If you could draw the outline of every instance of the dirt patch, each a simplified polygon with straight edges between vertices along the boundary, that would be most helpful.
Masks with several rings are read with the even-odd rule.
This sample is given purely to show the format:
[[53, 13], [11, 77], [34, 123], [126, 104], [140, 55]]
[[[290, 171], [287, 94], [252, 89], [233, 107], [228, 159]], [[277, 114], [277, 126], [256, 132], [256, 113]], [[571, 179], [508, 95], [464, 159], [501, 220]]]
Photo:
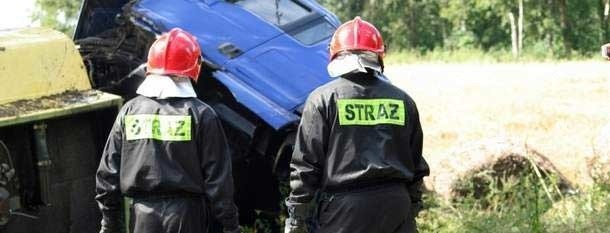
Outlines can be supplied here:
[[536, 173], [535, 175], [544, 178], [552, 176], [557, 178], [558, 182], [557, 188], [563, 190], [567, 190], [571, 188], [570, 184], [567, 180], [549, 160], [549, 159], [537, 151], [518, 140], [505, 138], [492, 138], [469, 144], [459, 147], [454, 151], [440, 158], [437, 162], [436, 168], [431, 170], [431, 174], [427, 181], [427, 187], [437, 193], [446, 200], [454, 200], [466, 195], [473, 194], [475, 198], [484, 196], [489, 190], [490, 182], [500, 182], [504, 179], [526, 175], [526, 173]]
[[48, 109], [54, 109], [66, 107], [70, 105], [81, 103], [86, 103], [92, 99], [90, 98], [97, 98], [100, 93], [94, 90], [84, 91], [69, 90], [58, 94], [32, 99], [20, 100], [5, 104], [0, 105], [0, 118], [17, 116]]
[[547, 156], [560, 171], [572, 182], [585, 186], [593, 183], [587, 171], [586, 157], [594, 154], [593, 143], [601, 128], [610, 121], [610, 109], [608, 77], [610, 64], [601, 62], [558, 62], [553, 63], [483, 64], [409, 64], [388, 66], [385, 72], [395, 85], [406, 91], [417, 103], [424, 132], [424, 156], [429, 161], [432, 170], [438, 169], [434, 161], [449, 153], [458, 146], [492, 137], [515, 137], [526, 140], [527, 144], [535, 146], [536, 150]]

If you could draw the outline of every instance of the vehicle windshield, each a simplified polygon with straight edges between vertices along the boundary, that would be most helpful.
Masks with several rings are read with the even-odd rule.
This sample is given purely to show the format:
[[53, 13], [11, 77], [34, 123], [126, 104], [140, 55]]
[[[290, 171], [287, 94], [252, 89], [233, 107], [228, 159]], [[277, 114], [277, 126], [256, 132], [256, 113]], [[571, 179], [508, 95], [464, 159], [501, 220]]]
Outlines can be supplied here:
[[295, 0], [239, 0], [234, 3], [239, 5], [263, 18], [267, 21], [272, 23], [280, 27], [288, 24], [298, 20], [310, 14], [312, 10], [308, 8], [301, 3]]
[[323, 19], [319, 19], [305, 26], [293, 31], [290, 31], [289, 34], [302, 43], [308, 45], [312, 45], [317, 43], [331, 36], [335, 32], [335, 27]]

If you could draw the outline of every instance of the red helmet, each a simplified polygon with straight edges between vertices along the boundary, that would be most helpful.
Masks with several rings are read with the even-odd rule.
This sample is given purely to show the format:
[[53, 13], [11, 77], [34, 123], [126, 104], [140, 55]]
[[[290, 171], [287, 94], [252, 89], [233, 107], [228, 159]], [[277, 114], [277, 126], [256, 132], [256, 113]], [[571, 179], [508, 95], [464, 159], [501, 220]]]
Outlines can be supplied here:
[[332, 38], [330, 44], [330, 60], [334, 59], [337, 54], [343, 51], [370, 51], [376, 53], [381, 58], [383, 58], [385, 54], [385, 49], [381, 33], [377, 30], [375, 26], [368, 22], [363, 20], [359, 17], [355, 17], [354, 19], [347, 22], [342, 25], [337, 29]]
[[147, 74], [157, 74], [181, 76], [185, 76], [197, 81], [199, 75], [201, 63], [201, 51], [195, 37], [182, 29], [175, 28], [163, 34], [152, 44], [148, 54], [147, 69]]

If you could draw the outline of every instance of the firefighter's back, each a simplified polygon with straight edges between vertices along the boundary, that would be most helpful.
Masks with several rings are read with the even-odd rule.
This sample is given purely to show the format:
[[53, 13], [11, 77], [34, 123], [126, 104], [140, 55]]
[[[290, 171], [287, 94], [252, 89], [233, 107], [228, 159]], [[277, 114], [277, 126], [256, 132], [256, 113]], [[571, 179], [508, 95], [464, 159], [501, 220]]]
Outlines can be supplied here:
[[384, 80], [368, 74], [360, 73], [348, 77], [340, 78], [318, 89], [313, 95], [319, 95], [322, 106], [326, 108], [328, 124], [330, 126], [326, 164], [325, 185], [327, 189], [339, 189], [350, 186], [391, 182], [409, 182], [413, 177], [413, 163], [410, 158], [413, 153], [417, 153], [418, 147], [410, 143], [418, 140], [411, 137], [422, 137], [416, 133], [419, 126], [417, 111], [414, 101], [403, 91]]

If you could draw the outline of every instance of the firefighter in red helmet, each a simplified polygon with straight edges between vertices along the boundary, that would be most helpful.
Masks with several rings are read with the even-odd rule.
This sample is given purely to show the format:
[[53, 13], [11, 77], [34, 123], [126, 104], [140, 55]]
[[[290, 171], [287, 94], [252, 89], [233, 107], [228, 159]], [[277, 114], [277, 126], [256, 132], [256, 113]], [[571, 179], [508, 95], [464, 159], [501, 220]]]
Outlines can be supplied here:
[[333, 233], [399, 233], [416, 232], [415, 217], [422, 205], [421, 201], [423, 177], [429, 174], [428, 166], [422, 155], [422, 144], [423, 136], [416, 104], [410, 96], [390, 83], [383, 75], [383, 59], [385, 51], [381, 33], [371, 24], [357, 17], [339, 27], [332, 38], [330, 48], [329, 74], [336, 79], [313, 91], [306, 101], [296, 138], [296, 144], [291, 163], [290, 185], [292, 190], [286, 202], [289, 214], [285, 228], [285, 233], [308, 232]]
[[96, 176], [96, 197], [103, 215], [101, 232], [121, 232], [120, 204], [123, 195], [133, 199], [132, 207], [133, 232], [138, 233], [196, 233], [207, 232], [208, 220], [207, 216], [215, 217], [223, 226], [225, 232], [239, 232], [237, 209], [233, 200], [233, 185], [231, 161], [226, 139], [218, 117], [211, 107], [197, 99], [191, 81], [197, 81], [201, 64], [201, 51], [195, 37], [180, 29], [173, 29], [157, 38], [149, 50], [147, 66], [147, 76], [138, 89], [138, 96], [125, 104], [119, 112], [107, 141]]

